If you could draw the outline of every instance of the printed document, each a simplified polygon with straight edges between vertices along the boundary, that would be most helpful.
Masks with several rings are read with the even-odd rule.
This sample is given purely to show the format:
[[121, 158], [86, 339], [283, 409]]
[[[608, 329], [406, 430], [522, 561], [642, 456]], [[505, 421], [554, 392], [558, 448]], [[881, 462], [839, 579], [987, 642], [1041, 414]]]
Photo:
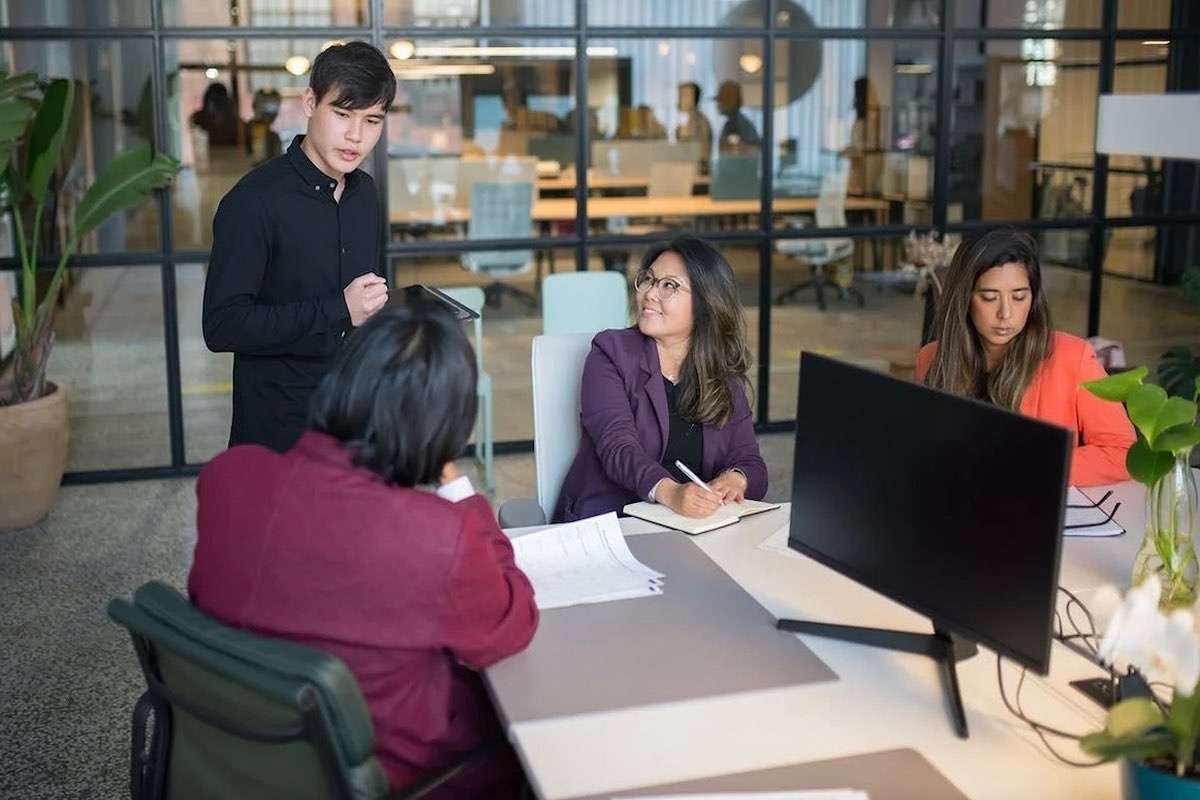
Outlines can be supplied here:
[[615, 512], [548, 528], [511, 539], [516, 562], [533, 584], [538, 609], [545, 609], [661, 594], [664, 575], [638, 561], [628, 549]]

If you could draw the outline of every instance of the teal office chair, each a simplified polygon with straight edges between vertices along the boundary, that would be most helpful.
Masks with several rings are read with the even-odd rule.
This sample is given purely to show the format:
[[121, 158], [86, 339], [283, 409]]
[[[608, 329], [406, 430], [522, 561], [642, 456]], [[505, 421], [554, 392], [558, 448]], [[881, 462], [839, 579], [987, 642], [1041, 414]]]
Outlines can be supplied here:
[[384, 770], [374, 755], [374, 734], [368, 710], [355, 678], [341, 661], [316, 649], [226, 626], [195, 608], [174, 588], [153, 580], [136, 590], [132, 603], [116, 598], [108, 604], [108, 617], [129, 631], [148, 687], [134, 708], [130, 779], [132, 800], [244, 799], [285, 798], [292, 800], [358, 800], [419, 798], [460, 772], [481, 762], [500, 742], [489, 742], [414, 786], [390, 793]]
[[495, 490], [494, 465], [494, 447], [492, 381], [489, 373], [485, 371], [483, 361], [483, 347], [482, 316], [485, 303], [485, 291], [478, 287], [444, 287], [439, 290], [476, 313], [477, 317], [473, 320], [472, 343], [476, 355], [478, 380], [477, 385], [478, 408], [474, 436], [476, 457], [484, 469], [485, 491], [490, 494]]
[[[471, 214], [467, 232], [468, 240], [473, 241], [493, 239], [521, 239], [530, 237], [533, 231], [532, 210], [534, 187], [532, 182], [497, 183], [472, 183], [469, 188]], [[504, 293], [526, 301], [531, 308], [536, 307], [536, 295], [503, 282], [502, 279], [532, 272], [536, 263], [532, 250], [465, 251], [460, 258], [462, 266], [472, 272], [494, 279], [484, 290], [487, 301], [498, 306]]]
[[542, 334], [587, 333], [594, 334], [606, 329], [626, 327], [629, 323], [629, 307], [628, 286], [624, 275], [611, 271], [573, 271], [548, 275], [543, 279], [541, 295], [542, 305]]

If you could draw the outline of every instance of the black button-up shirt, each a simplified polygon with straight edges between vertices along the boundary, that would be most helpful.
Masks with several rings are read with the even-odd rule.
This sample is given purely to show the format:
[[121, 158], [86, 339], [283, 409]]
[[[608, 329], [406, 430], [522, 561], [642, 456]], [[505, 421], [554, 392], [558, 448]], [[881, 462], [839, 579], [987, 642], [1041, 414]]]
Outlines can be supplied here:
[[367, 272], [381, 273], [381, 213], [373, 179], [360, 169], [349, 174], [339, 202], [334, 199], [336, 180], [320, 172], [302, 151], [299, 135], [285, 153], [248, 172], [221, 201], [213, 221], [213, 242], [203, 301], [203, 331], [206, 343], [213, 352], [233, 352], [233, 413], [230, 444], [259, 443], [281, 452], [291, 447], [306, 426], [309, 400], [351, 325], [342, 290], [355, 278]]

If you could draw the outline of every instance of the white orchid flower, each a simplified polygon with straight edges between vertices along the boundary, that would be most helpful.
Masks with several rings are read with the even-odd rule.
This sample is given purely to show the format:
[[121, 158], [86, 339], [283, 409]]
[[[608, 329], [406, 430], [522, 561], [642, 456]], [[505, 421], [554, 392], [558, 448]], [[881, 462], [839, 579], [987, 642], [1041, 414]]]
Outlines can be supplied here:
[[1194, 628], [1194, 617], [1190, 611], [1179, 610], [1166, 615], [1157, 608], [1163, 586], [1157, 576], [1152, 576], [1126, 594], [1124, 603], [1114, 613], [1102, 638], [1098, 654], [1101, 662], [1122, 668], [1133, 665], [1149, 680], [1171, 683], [1180, 694], [1194, 695], [1200, 680], [1200, 646]]
[[1145, 662], [1147, 654], [1161, 640], [1165, 620], [1157, 608], [1163, 587], [1157, 576], [1151, 575], [1141, 584], [1129, 590], [1123, 603], [1112, 616], [1102, 637], [1098, 653], [1101, 663], [1116, 664], [1119, 660], [1138, 667]]

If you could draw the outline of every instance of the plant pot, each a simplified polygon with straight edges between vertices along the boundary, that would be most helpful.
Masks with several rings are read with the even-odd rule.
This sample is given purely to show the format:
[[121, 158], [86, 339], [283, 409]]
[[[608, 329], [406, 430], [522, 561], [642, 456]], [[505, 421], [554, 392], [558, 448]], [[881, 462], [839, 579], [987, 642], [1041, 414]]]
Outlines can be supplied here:
[[31, 526], [46, 516], [53, 505], [67, 462], [68, 424], [66, 392], [51, 382], [44, 396], [34, 401], [0, 407], [0, 532], [7, 532]]
[[1182, 778], [1169, 771], [1145, 765], [1144, 763], [1123, 758], [1120, 763], [1123, 800], [1200, 800], [1200, 782], [1189, 778]]
[[1178, 454], [1170, 472], [1148, 488], [1147, 495], [1144, 539], [1134, 561], [1132, 584], [1137, 586], [1151, 574], [1158, 574], [1163, 587], [1160, 605], [1164, 610], [1191, 607], [1197, 599], [1197, 587], [1200, 574], [1193, 538], [1198, 499], [1197, 487], [1190, 465], [1190, 449]]

